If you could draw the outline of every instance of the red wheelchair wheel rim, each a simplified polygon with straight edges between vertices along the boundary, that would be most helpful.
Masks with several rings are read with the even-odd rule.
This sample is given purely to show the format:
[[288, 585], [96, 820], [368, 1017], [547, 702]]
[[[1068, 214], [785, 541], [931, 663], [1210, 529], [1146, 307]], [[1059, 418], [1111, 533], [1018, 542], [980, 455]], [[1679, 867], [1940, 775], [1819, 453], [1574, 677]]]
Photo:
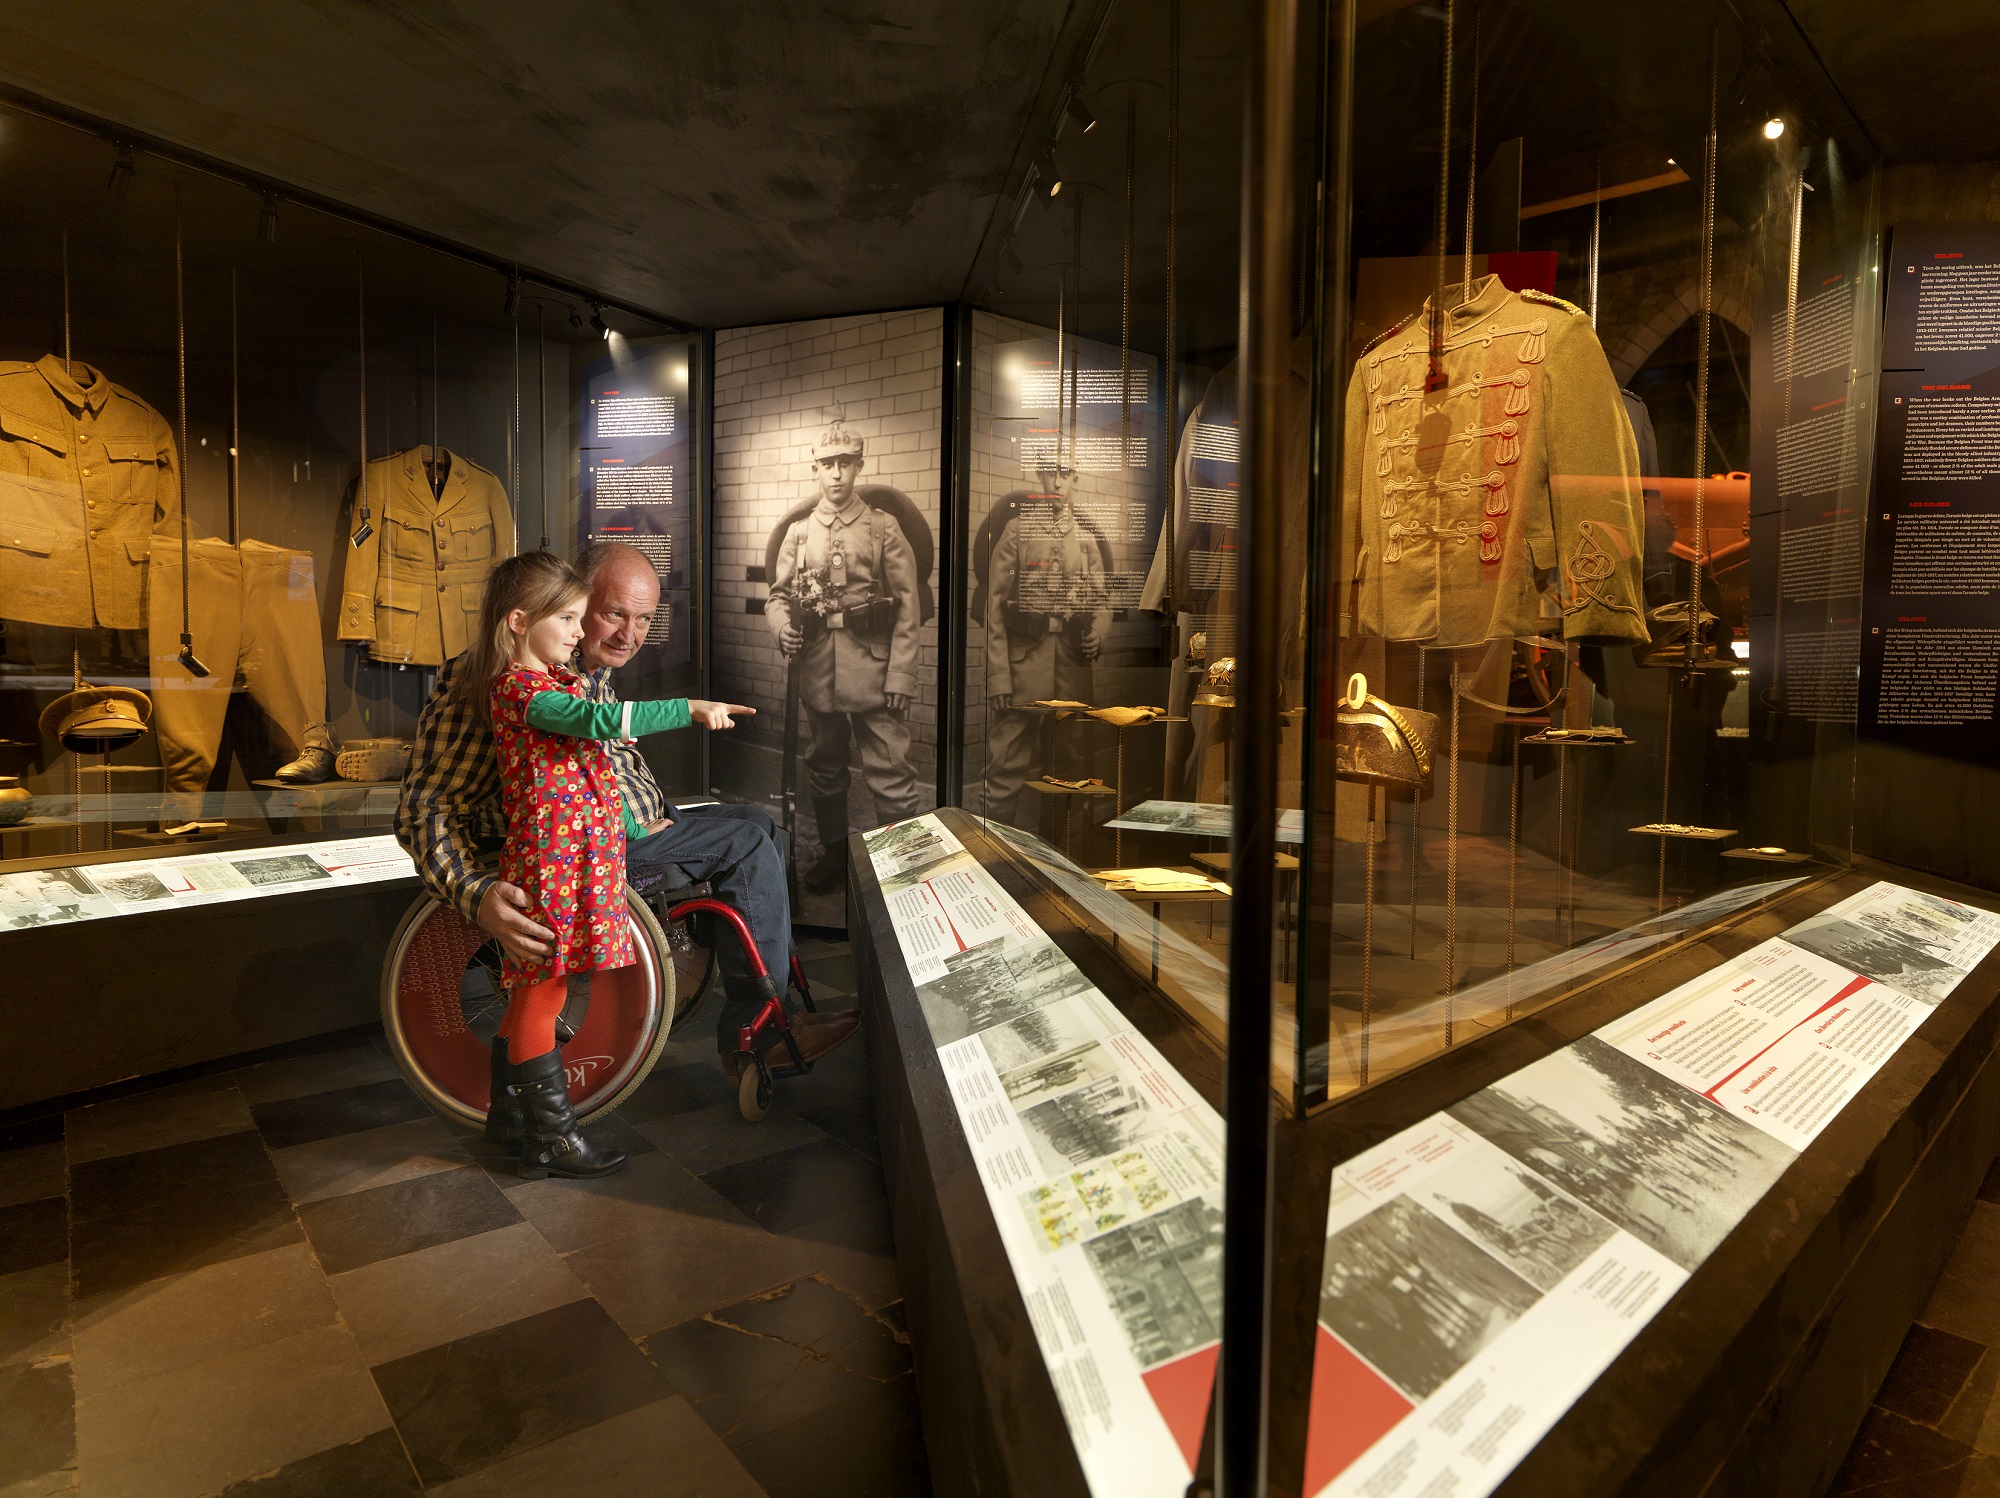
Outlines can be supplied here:
[[[489, 1103], [490, 1041], [505, 1005], [486, 963], [477, 961], [489, 938], [455, 910], [426, 900], [407, 918], [390, 955], [383, 1016], [391, 1045], [409, 1081], [434, 1108], [467, 1124], [483, 1123]], [[572, 1104], [580, 1116], [614, 1104], [651, 1063], [665, 1021], [663, 993], [671, 989], [660, 964], [666, 959], [635, 896], [628, 890], [628, 919], [638, 962], [625, 968], [589, 975], [587, 1007], [581, 1004], [575, 985], [564, 1015], [576, 1023], [576, 1035], [562, 1048]]]

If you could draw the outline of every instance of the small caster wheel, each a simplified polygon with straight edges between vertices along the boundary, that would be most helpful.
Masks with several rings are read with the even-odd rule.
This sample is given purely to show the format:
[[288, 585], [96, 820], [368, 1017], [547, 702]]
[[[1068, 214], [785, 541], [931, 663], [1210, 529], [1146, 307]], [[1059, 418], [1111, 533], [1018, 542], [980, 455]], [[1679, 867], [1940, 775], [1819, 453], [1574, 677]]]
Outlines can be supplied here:
[[767, 1116], [772, 1098], [772, 1084], [766, 1071], [760, 1066], [748, 1064], [741, 1073], [738, 1090], [739, 1111], [745, 1120], [752, 1123], [760, 1122]]

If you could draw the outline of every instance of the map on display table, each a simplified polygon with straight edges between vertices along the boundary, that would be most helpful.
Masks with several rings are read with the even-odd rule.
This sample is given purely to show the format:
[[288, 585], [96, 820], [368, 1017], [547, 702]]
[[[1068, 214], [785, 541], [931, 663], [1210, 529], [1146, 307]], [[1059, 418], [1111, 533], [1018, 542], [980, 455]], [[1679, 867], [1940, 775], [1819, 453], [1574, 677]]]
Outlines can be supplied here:
[[865, 835], [896, 935], [1084, 1474], [1097, 1498], [1181, 1498], [1199, 1451], [1218, 1351], [1222, 1238], [1222, 1120], [937, 820], [931, 814]]
[[1306, 1454], [1306, 1495], [1345, 1498], [1481, 1497], [1492, 1492], [1772, 1186], [1791, 1163], [2000, 940], [2000, 915], [1880, 882], [1333, 1169]]
[[107, 918], [127, 914], [228, 902], [309, 888], [371, 883], [415, 876], [413, 863], [391, 836], [384, 835], [226, 852], [196, 852], [138, 860], [5, 873], [0, 873], [0, 932]]

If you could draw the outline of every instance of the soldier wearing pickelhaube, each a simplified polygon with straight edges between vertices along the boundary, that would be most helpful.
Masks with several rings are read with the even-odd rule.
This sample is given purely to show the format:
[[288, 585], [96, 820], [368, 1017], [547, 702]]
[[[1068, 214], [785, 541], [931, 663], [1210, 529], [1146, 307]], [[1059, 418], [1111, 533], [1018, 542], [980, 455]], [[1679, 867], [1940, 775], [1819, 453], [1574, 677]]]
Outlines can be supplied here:
[[917, 686], [919, 599], [915, 557], [896, 519], [860, 498], [856, 484], [864, 463], [864, 441], [836, 418], [813, 447], [813, 471], [821, 496], [812, 511], [789, 527], [778, 552], [765, 613], [781, 651], [796, 664], [797, 688], [812, 742], [805, 756], [807, 784], [823, 851], [804, 877], [807, 889], [823, 894], [837, 887], [844, 876], [851, 764], [858, 762], [879, 823], [918, 815], [925, 807], [921, 784], [909, 761], [910, 731], [904, 715]]
[[988, 735], [987, 814], [999, 821], [1013, 822], [1020, 793], [1034, 763], [1047, 715], [1028, 706], [1040, 700], [1092, 701], [1094, 669], [1110, 619], [1101, 541], [1073, 512], [1074, 471], [1053, 462], [1039, 472], [1039, 489], [1007, 495], [1008, 506], [986, 570], [983, 615], [986, 636], [987, 688], [992, 715]]

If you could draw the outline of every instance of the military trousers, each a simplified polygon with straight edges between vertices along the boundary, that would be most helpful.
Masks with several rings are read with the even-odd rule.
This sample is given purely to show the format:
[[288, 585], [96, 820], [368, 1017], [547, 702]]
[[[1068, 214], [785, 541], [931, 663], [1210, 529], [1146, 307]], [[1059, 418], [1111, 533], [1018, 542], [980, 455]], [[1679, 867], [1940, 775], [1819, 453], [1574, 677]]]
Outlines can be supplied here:
[[177, 537], [155, 537], [149, 563], [149, 645], [155, 730], [164, 774], [163, 820], [182, 821], [197, 815], [217, 759], [231, 692], [244, 689], [271, 720], [285, 761], [301, 751], [306, 727], [326, 717], [325, 661], [312, 554], [249, 540], [236, 545], [214, 538], [195, 541], [189, 550], [189, 620], [196, 656], [211, 674], [197, 679], [179, 661], [182, 609], [181, 543]]
[[[987, 732], [986, 798], [987, 816], [1014, 825], [1021, 791], [1028, 778], [1045, 773], [1046, 736], [1053, 738], [1056, 727], [1049, 712], [1028, 710], [1021, 692], [1012, 694], [1016, 707], [993, 711]], [[1044, 684], [1051, 699], [1090, 702], [1094, 689], [1093, 668], [1067, 640], [1053, 634], [1035, 643], [1012, 666], [1013, 681]]]
[[910, 762], [911, 734], [905, 717], [884, 707], [861, 712], [821, 712], [802, 706], [812, 740], [804, 758], [808, 791], [815, 799], [847, 797], [854, 767], [858, 762], [864, 785], [874, 803], [876, 825], [920, 815], [930, 803]]

